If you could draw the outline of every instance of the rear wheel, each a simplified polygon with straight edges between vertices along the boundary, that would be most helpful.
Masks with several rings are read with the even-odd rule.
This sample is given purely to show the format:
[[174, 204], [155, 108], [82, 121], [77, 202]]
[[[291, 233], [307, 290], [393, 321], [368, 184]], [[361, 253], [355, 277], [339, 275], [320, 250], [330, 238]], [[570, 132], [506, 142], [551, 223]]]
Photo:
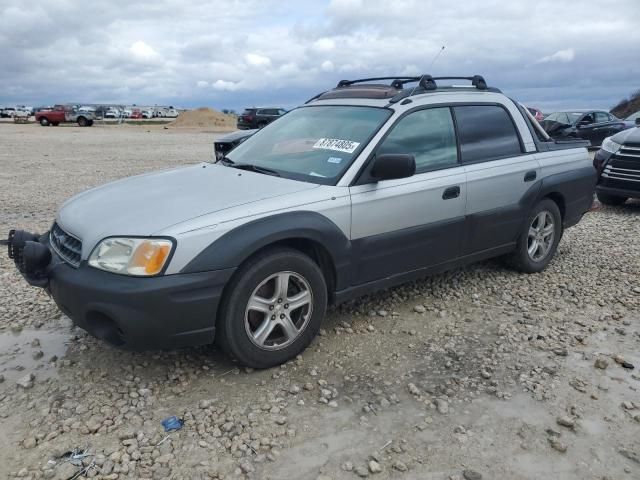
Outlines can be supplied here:
[[49, 126], [50, 124], [50, 123], [47, 118], [43, 117], [41, 118], [40, 118], [39, 122], [41, 126]]
[[627, 197], [619, 196], [612, 195], [600, 192], [596, 193], [598, 199], [602, 204], [612, 206], [617, 206], [621, 205], [627, 201]]
[[511, 262], [517, 269], [527, 273], [535, 273], [543, 271], [548, 265], [555, 254], [563, 232], [562, 219], [558, 205], [552, 199], [544, 199], [534, 206], [529, 215], [517, 242], [516, 250], [510, 257]]
[[260, 129], [264, 128], [267, 124], [267, 122], [259, 122], [257, 125], [258, 129]]
[[296, 250], [282, 248], [268, 251], [249, 260], [238, 270], [226, 291], [218, 322], [217, 340], [224, 350], [243, 364], [255, 368], [266, 368], [280, 364], [294, 357], [306, 348], [318, 332], [326, 311], [327, 299], [327, 287], [321, 270], [313, 260]]
[[88, 120], [84, 117], [79, 117], [77, 120], [78, 124], [80, 127], [84, 127], [88, 125]]

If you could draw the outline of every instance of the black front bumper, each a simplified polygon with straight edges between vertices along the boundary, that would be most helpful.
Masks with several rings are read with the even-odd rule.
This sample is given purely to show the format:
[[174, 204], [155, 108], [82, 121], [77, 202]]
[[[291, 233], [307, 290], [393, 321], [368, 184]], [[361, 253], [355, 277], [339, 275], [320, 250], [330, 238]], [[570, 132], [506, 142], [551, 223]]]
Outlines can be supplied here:
[[224, 287], [234, 272], [234, 268], [207, 272], [167, 275], [148, 278], [132, 277], [110, 273], [88, 266], [84, 261], [77, 269], [66, 263], [52, 251], [51, 263], [39, 273], [37, 279], [27, 273], [21, 272], [30, 284], [44, 287], [50, 294], [60, 309], [78, 326], [115, 346], [133, 350], [168, 349], [212, 343], [214, 339], [216, 316]]

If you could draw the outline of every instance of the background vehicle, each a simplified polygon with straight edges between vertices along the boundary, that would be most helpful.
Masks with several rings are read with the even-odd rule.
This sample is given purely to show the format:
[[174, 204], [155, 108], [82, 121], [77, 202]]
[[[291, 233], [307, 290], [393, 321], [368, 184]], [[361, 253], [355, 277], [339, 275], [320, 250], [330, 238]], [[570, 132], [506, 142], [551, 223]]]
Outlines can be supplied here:
[[36, 113], [35, 118], [42, 126], [56, 126], [62, 123], [78, 123], [78, 125], [84, 127], [93, 125], [95, 117], [93, 113], [89, 112], [82, 112], [70, 106], [61, 105], [57, 105], [49, 110], [43, 110]]
[[577, 138], [588, 140], [592, 146], [600, 146], [605, 138], [615, 134], [630, 127], [624, 121], [603, 110], [571, 110], [551, 113], [540, 123], [547, 133], [552, 137], [558, 139]]
[[632, 128], [624, 131], [605, 139], [600, 150], [595, 154], [594, 165], [600, 174], [596, 190], [597, 198], [605, 205], [620, 205], [630, 198], [640, 198], [640, 128]]
[[143, 117], [143, 113], [138, 110], [136, 110], [132, 112], [131, 113], [129, 116], [130, 119], [142, 119]]
[[216, 164], [201, 164], [124, 179], [82, 193], [63, 204], [48, 235], [41, 236], [13, 230], [7, 243], [17, 266], [31, 285], [46, 287], [75, 324], [115, 345], [133, 348], [167, 348], [210, 343], [216, 338], [225, 350], [245, 365], [263, 368], [285, 362], [303, 351], [320, 329], [328, 305], [478, 260], [504, 255], [522, 272], [541, 272], [551, 263], [564, 230], [576, 224], [591, 206], [597, 173], [582, 141], [558, 143], [551, 141], [527, 110], [478, 77], [461, 77], [473, 83], [468, 87], [437, 86], [450, 78], [425, 76], [392, 78], [391, 84], [367, 84], [374, 79], [343, 81], [247, 139]]
[[237, 124], [238, 129], [258, 129], [262, 128], [286, 113], [286, 110], [279, 108], [248, 108], [238, 117]]
[[625, 117], [625, 122], [631, 127], [636, 127], [634, 126], [640, 125], [640, 111], [639, 111], [629, 115], [626, 119]]
[[254, 129], [250, 130], [241, 130], [222, 136], [214, 142], [214, 150], [215, 158], [218, 162], [221, 159], [234, 148], [255, 133], [258, 129]]
[[142, 112], [142, 118], [149, 119], [154, 118], [154, 112], [151, 110], [145, 110], [143, 111]]
[[1, 117], [4, 118], [12, 118], [16, 113], [16, 108], [12, 107], [5, 107], [0, 114]]
[[544, 118], [543, 113], [538, 109], [531, 107], [526, 107], [528, 111], [532, 114], [536, 121], [541, 122]]

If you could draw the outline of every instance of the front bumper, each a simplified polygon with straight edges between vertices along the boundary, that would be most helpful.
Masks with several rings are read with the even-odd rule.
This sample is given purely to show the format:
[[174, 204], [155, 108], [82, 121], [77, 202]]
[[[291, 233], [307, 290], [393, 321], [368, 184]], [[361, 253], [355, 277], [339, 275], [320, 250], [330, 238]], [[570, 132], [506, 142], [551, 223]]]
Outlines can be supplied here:
[[124, 276], [103, 271], [89, 266], [84, 262], [77, 268], [72, 267], [51, 251], [51, 262], [35, 276], [31, 273], [21, 272], [30, 284], [44, 287], [50, 294], [60, 309], [78, 326], [115, 346], [133, 350], [168, 349], [212, 343], [214, 339], [216, 316], [224, 287], [234, 272], [234, 268], [207, 272], [169, 275], [146, 278]]

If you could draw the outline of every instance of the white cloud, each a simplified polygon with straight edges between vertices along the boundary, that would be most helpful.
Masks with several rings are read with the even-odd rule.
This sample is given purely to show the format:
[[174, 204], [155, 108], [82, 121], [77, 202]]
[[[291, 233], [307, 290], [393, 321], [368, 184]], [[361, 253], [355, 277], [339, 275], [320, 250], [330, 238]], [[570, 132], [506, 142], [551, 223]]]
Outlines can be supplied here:
[[135, 41], [129, 48], [129, 52], [131, 56], [135, 60], [142, 63], [158, 63], [161, 59], [160, 55], [153, 48], [143, 41]]
[[536, 63], [551, 63], [555, 62], [562, 63], [567, 63], [573, 61], [575, 57], [575, 51], [572, 47], [567, 49], [557, 51], [551, 55], [545, 56], [539, 59]]
[[196, 82], [196, 86], [199, 88], [205, 88], [209, 86], [209, 82], [202, 80], [200, 80]]
[[330, 72], [334, 70], [334, 63], [329, 60], [325, 60], [321, 65], [321, 70], [325, 72]]
[[335, 49], [336, 44], [334, 40], [330, 38], [324, 37], [317, 40], [313, 43], [313, 49], [318, 52], [328, 52]]
[[271, 62], [270, 58], [265, 56], [253, 53], [246, 53], [245, 59], [248, 65], [259, 67], [270, 66]]
[[225, 91], [234, 91], [238, 90], [239, 86], [239, 83], [230, 81], [220, 80], [220, 79], [213, 82], [211, 86], [216, 90]]

